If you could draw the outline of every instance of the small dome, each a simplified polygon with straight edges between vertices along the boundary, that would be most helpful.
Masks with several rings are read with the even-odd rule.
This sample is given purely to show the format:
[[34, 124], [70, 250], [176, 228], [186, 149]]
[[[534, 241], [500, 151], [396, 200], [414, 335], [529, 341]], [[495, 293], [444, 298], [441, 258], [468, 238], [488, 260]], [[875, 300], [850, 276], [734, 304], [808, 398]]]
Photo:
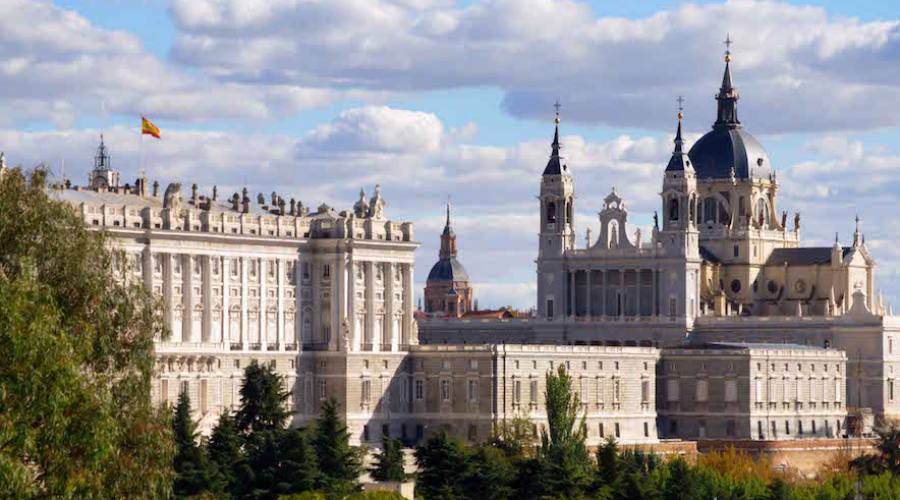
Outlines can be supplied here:
[[717, 178], [726, 179], [731, 177], [731, 170], [734, 166], [735, 177], [739, 179], [760, 178], [766, 178], [770, 175], [771, 169], [767, 153], [756, 139], [741, 127], [715, 127], [696, 142], [690, 150], [688, 154], [695, 170], [698, 179], [711, 178]]
[[454, 257], [446, 257], [437, 261], [431, 269], [428, 276], [427, 281], [468, 281], [469, 277], [463, 265]]

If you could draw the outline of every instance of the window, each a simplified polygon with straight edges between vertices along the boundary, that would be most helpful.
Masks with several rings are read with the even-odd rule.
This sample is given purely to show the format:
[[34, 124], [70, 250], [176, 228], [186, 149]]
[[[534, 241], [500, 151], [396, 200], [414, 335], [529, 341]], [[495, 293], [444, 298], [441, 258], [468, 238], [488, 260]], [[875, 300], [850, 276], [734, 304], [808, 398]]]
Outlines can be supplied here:
[[556, 204], [552, 201], [547, 203], [546, 208], [546, 223], [551, 224], [556, 222]]
[[310, 272], [309, 263], [304, 262], [301, 264], [302, 278], [302, 279], [307, 280], [310, 278]]
[[477, 430], [477, 426], [474, 424], [469, 424], [468, 427], [468, 440], [471, 441], [476, 441], [478, 436]]
[[530, 380], [530, 404], [537, 404], [538, 400], [538, 380]]
[[469, 361], [469, 369], [474, 371], [478, 369], [478, 360], [477, 360], [474, 359]]
[[679, 204], [678, 199], [673, 197], [669, 201], [669, 221], [677, 221], [679, 218]]
[[643, 425], [644, 438], [645, 437], [649, 437], [649, 426], [648, 422], [644, 422]]
[[424, 399], [424, 384], [422, 380], [416, 380], [414, 385], [415, 389], [415, 399], [420, 401]]
[[669, 302], [669, 314], [670, 318], [676, 318], [677, 316], [677, 298], [675, 297], [670, 297]]
[[331, 277], [330, 268], [330, 264], [323, 264], [322, 271], [322, 277], [323, 279], [327, 279]]
[[617, 421], [614, 425], [615, 435], [616, 439], [620, 437], [620, 425]]
[[371, 380], [362, 380], [361, 396], [361, 400], [363, 404], [369, 404], [371, 397]]
[[731, 402], [729, 403], [737, 402], [737, 380], [725, 380], [725, 402]]
[[326, 380], [322, 379], [321, 379], [317, 381], [318, 387], [318, 399], [323, 402], [326, 398]]
[[759, 402], [761, 403], [763, 399], [762, 390], [762, 380], [760, 379], [756, 379], [755, 382], [755, 391], [754, 398], [755, 402]]
[[890, 401], [894, 401], [894, 380], [890, 379], [892, 380], [888, 380], [888, 397]]
[[649, 380], [643, 380], [641, 383], [641, 399], [642, 403], [649, 403], [650, 399], [650, 384]]
[[736, 427], [735, 421], [733, 420], [728, 420], [726, 423], [726, 435], [730, 437], [735, 435]]
[[513, 404], [521, 404], [521, 380], [513, 380]]
[[478, 382], [475, 380], [469, 380], [467, 386], [467, 391], [468, 401], [471, 403], [477, 402], [478, 398]]
[[617, 377], [613, 382], [613, 399], [614, 403], [618, 403], [620, 399], [620, 381]]
[[599, 425], [598, 431], [599, 435], [601, 438], [605, 437], [604, 424], [601, 422]]
[[786, 419], [784, 423], [785, 433], [786, 435], [790, 435], [791, 431], [790, 430], [790, 422], [787, 420]]
[[696, 384], [696, 402], [706, 402], [708, 398], [708, 381], [704, 380], [698, 380]]
[[546, 310], [546, 315], [549, 319], [554, 317], [554, 301], [552, 298], [548, 298], [550, 299], [547, 299]]
[[450, 387], [450, 381], [445, 379], [440, 381], [441, 397], [442, 401], [449, 402], [451, 397], [450, 392], [451, 394]]
[[667, 380], [667, 400], [670, 402], [675, 402], [679, 400], [680, 396], [680, 386], [679, 381], [674, 379]]

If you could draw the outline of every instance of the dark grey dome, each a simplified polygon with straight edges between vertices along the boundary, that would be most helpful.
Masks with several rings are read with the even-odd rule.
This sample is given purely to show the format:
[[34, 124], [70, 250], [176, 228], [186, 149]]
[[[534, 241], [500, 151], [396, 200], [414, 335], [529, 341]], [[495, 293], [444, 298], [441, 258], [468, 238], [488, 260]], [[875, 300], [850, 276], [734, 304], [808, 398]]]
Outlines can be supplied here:
[[436, 262], [430, 271], [427, 280], [430, 281], [468, 281], [469, 277], [463, 265], [454, 257], [442, 258]]
[[694, 167], [698, 179], [711, 178], [730, 178], [732, 166], [735, 171], [735, 177], [739, 179], [758, 178], [767, 178], [771, 171], [768, 155], [758, 141], [741, 127], [716, 127], [698, 140], [689, 151], [688, 155]]

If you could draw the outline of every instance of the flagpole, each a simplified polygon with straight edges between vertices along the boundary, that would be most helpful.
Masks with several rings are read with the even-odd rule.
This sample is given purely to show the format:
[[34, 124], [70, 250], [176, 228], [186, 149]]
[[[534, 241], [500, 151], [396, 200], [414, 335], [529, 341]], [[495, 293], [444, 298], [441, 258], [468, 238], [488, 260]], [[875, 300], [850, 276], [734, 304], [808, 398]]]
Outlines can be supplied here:
[[142, 124], [139, 129], [140, 139], [140, 172], [139, 174], [142, 179], [145, 174], [145, 158], [143, 125], [143, 116], [142, 118]]

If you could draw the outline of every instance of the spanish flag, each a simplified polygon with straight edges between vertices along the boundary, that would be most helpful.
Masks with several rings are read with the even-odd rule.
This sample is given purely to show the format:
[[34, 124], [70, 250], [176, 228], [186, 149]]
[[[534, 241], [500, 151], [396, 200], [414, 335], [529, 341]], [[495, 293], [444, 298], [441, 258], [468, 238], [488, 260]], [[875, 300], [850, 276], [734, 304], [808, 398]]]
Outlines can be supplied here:
[[158, 139], [162, 138], [161, 137], [160, 129], [149, 120], [145, 117], [141, 116], [141, 133], [144, 134], [150, 135]]

